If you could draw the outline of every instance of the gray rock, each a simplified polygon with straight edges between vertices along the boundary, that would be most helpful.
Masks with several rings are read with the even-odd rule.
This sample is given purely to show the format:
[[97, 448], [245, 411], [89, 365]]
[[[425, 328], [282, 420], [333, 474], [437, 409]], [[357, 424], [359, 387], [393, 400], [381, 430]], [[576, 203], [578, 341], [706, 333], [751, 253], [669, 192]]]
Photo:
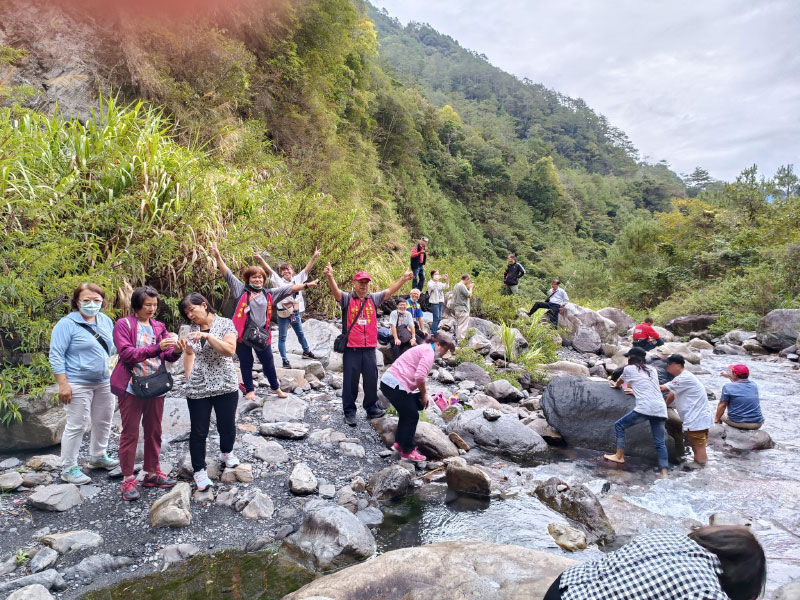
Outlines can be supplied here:
[[413, 474], [398, 464], [393, 464], [376, 473], [370, 478], [367, 489], [374, 498], [378, 500], [393, 500], [405, 496], [413, 480]]
[[[611, 452], [616, 446], [614, 422], [633, 408], [636, 399], [620, 390], [610, 388], [608, 382], [587, 380], [575, 377], [562, 377], [552, 380], [542, 395], [542, 408], [548, 424], [559, 432], [569, 446]], [[649, 426], [644, 423], [626, 431], [626, 454], [652, 459], [657, 458]], [[668, 452], [673, 462], [678, 462], [683, 452], [683, 434], [679, 423], [668, 420], [666, 441]]]
[[292, 492], [298, 495], [307, 495], [316, 492], [318, 484], [317, 480], [310, 468], [306, 463], [302, 462], [295, 466], [289, 477], [289, 485]]
[[77, 576], [83, 578], [92, 579], [100, 575], [118, 570], [123, 567], [129, 566], [134, 562], [132, 558], [124, 556], [113, 556], [109, 554], [99, 554], [97, 555], [89, 556], [73, 567], [66, 570], [64, 574], [68, 577], [73, 577]]
[[51, 454], [46, 455], [37, 455], [32, 457], [26, 461], [26, 466], [36, 471], [59, 471], [61, 467], [61, 460], [59, 456]]
[[191, 489], [188, 483], [183, 482], [179, 482], [173, 489], [163, 496], [154, 501], [150, 508], [149, 517], [150, 526], [154, 528], [163, 527], [185, 527], [191, 525], [191, 510], [190, 503]]
[[321, 498], [328, 499], [333, 499], [336, 494], [336, 487], [332, 484], [327, 484], [319, 486], [319, 494]]
[[482, 413], [484, 418], [488, 421], [496, 421], [503, 415], [498, 409], [494, 408], [485, 408]]
[[[333, 341], [341, 332], [340, 328], [332, 323], [311, 318], [304, 321], [303, 326], [304, 334], [310, 349], [322, 366], [332, 370], [336, 366], [331, 364], [335, 358], [339, 357], [339, 364], [341, 364], [340, 356], [332, 351]], [[286, 342], [287, 352], [298, 357], [292, 356], [289, 358], [293, 364], [298, 362], [298, 358], [304, 350], [294, 334], [287, 336]], [[277, 334], [272, 339], [272, 348], [273, 354], [277, 354]]]
[[215, 500], [215, 504], [222, 506], [228, 507], [232, 507], [236, 501], [238, 496], [238, 489], [235, 487], [231, 487], [230, 489], [221, 491], [217, 493]]
[[678, 354], [684, 357], [685, 360], [693, 364], [697, 364], [700, 362], [701, 358], [689, 345], [681, 342], [668, 342], [657, 348], [655, 352], [662, 355]]
[[448, 459], [445, 472], [446, 480], [448, 488], [456, 492], [478, 497], [483, 497], [487, 498], [491, 496], [491, 481], [488, 475], [476, 466], [468, 466], [462, 457]]
[[760, 319], [757, 325], [756, 336], [761, 345], [772, 351], [779, 351], [790, 346], [795, 345], [800, 334], [800, 309], [775, 309]]
[[53, 385], [46, 388], [42, 394], [36, 394], [15, 398], [15, 402], [19, 407], [22, 421], [14, 421], [3, 427], [3, 432], [0, 436], [0, 452], [5, 452], [46, 448], [59, 444], [66, 424], [66, 411], [60, 402], [53, 402], [53, 398], [57, 395], [57, 386]]
[[755, 450], [770, 449], [774, 447], [774, 443], [768, 432], [762, 429], [754, 430], [746, 430], [740, 429], [723, 424], [725, 445], [738, 450]]
[[762, 355], [763, 354], [768, 354], [769, 352], [766, 348], [761, 345], [758, 341], [753, 339], [748, 339], [750, 340], [745, 340], [742, 344], [742, 348], [750, 354]]
[[486, 336], [479, 332], [476, 332], [467, 342], [468, 347], [483, 355], [489, 354], [491, 350], [491, 342]]
[[563, 436], [549, 425], [546, 419], [542, 418], [535, 418], [525, 425], [530, 428], [544, 439], [549, 445], [560, 446], [565, 445]]
[[10, 471], [0, 475], [0, 492], [11, 492], [23, 485], [23, 478], [21, 474], [15, 471]]
[[612, 307], [607, 307], [597, 311], [599, 315], [614, 322], [617, 327], [617, 333], [621, 334], [625, 334], [628, 330], [636, 325], [635, 319], [620, 309]]
[[246, 543], [245, 547], [245, 551], [249, 553], [258, 552], [260, 551], [274, 542], [274, 538], [267, 536], [258, 536], [251, 539]]
[[366, 456], [366, 452], [363, 446], [360, 444], [352, 442], [346, 442], [344, 441], [339, 443], [339, 450], [343, 455], [355, 458], [363, 458]]
[[192, 495], [192, 501], [201, 504], [206, 503], [210, 503], [215, 501], [215, 495], [213, 486], [209, 486], [205, 491], [195, 490]]
[[798, 348], [797, 344], [795, 344], [786, 348], [785, 348], [779, 352], [779, 356], [786, 358], [788, 358], [792, 355], [798, 353]]
[[15, 571], [18, 565], [17, 566], [16, 556], [13, 554], [9, 554], [4, 558], [0, 558], [0, 577], [11, 573]]
[[752, 524], [750, 520], [737, 513], [729, 512], [717, 512], [709, 516], [709, 525], [714, 526], [749, 526]]
[[376, 507], [367, 506], [367, 507], [357, 512], [356, 517], [360, 519], [363, 523], [369, 527], [380, 526], [383, 522], [384, 518], [382, 512]]
[[601, 349], [602, 343], [603, 343], [598, 332], [594, 329], [586, 327], [579, 327], [572, 337], [572, 347], [579, 352], [588, 353], [598, 353]]
[[192, 544], [182, 543], [169, 545], [159, 550], [157, 554], [161, 555], [167, 565], [181, 562], [200, 552], [200, 548]]
[[496, 399], [501, 402], [516, 402], [523, 398], [522, 392], [506, 380], [501, 378], [500, 380], [492, 381], [486, 388], [486, 394]]
[[548, 447], [544, 440], [537, 434], [523, 424], [515, 415], [502, 415], [497, 421], [487, 421], [484, 417], [482, 411], [472, 410], [460, 414], [448, 424], [447, 429], [448, 433], [456, 433], [470, 446], [479, 446], [484, 449], [516, 460], [523, 461], [536, 457], [546, 452]]
[[537, 485], [534, 491], [535, 496], [545, 505], [558, 512], [579, 525], [587, 532], [589, 541], [594, 542], [608, 542], [614, 539], [615, 533], [597, 497], [584, 485], [570, 487], [564, 482], [554, 476], [542, 484]]
[[53, 548], [46, 547], [39, 550], [31, 560], [28, 566], [31, 573], [37, 573], [53, 566], [58, 559], [59, 555]]
[[7, 600], [50, 600], [54, 597], [49, 593], [48, 589], [40, 584], [33, 584], [17, 590], [8, 596]]
[[372, 556], [376, 551], [375, 539], [365, 524], [353, 514], [341, 506], [323, 506], [318, 509], [307, 513], [299, 530], [284, 540], [282, 550], [306, 563], [315, 569], [324, 570], [334, 569]]
[[756, 332], [738, 329], [728, 331], [722, 338], [722, 343], [733, 345], [741, 345], [745, 340], [756, 337]]
[[603, 378], [607, 376], [607, 370], [603, 363], [599, 363], [589, 369], [590, 376], [600, 377], [604, 377]]
[[0, 593], [4, 593], [30, 586], [38, 584], [48, 590], [54, 589], [57, 590], [62, 590], [66, 588], [66, 584], [61, 574], [54, 569], [47, 569], [47, 570], [5, 582], [0, 583]]
[[581, 328], [586, 328], [594, 331], [600, 339], [600, 343], [617, 344], [617, 324], [613, 321], [604, 317], [597, 312], [587, 308], [579, 306], [573, 303], [567, 303], [560, 314], [558, 323], [559, 327], [565, 330], [564, 341], [571, 346], [575, 336]]
[[266, 400], [262, 410], [262, 420], [266, 423], [278, 423], [294, 421], [303, 421], [308, 405], [302, 400], [290, 396], [286, 398], [270, 398]]
[[666, 329], [678, 337], [688, 336], [690, 333], [708, 329], [712, 325], [718, 320], [718, 315], [708, 314], [704, 315], [681, 316], [672, 319], [665, 324]]
[[[272, 517], [274, 513], [274, 504], [271, 498], [260, 490], [254, 490], [245, 496], [246, 503], [241, 512], [242, 516], [248, 519], [268, 519]], [[237, 506], [240, 504], [237, 501]]]
[[97, 547], [103, 545], [104, 541], [102, 537], [95, 532], [88, 530], [76, 530], [68, 532], [49, 534], [41, 538], [41, 542], [61, 554], [65, 554], [74, 551]]
[[458, 365], [455, 370], [455, 379], [459, 381], [465, 380], [474, 382], [479, 385], [486, 385], [490, 383], [491, 379], [487, 371], [475, 363], [469, 362], [465, 362]]
[[719, 355], [745, 355], [748, 353], [740, 346], [725, 344], [718, 344], [713, 348], [713, 353]]
[[236, 481], [243, 483], [251, 483], [254, 479], [252, 468], [252, 465], [248, 463], [241, 463], [233, 469]]
[[568, 361], [556, 361], [558, 362], [542, 365], [550, 374], [551, 378], [569, 376], [574, 376], [589, 377], [590, 373], [589, 368], [583, 365]]
[[293, 422], [275, 422], [273, 423], [263, 423], [260, 427], [260, 434], [266, 436], [271, 436], [286, 439], [303, 439], [308, 435], [309, 429], [309, 425], [305, 423]]
[[0, 461], [0, 470], [16, 468], [22, 464], [20, 460], [14, 457], [11, 457]]
[[438, 379], [441, 383], [446, 384], [451, 384], [455, 383], [455, 378], [452, 373], [448, 370], [443, 367], [438, 370]]
[[[447, 435], [434, 424], [420, 421], [417, 426], [415, 437], [415, 443], [422, 454], [428, 458], [435, 460], [458, 455], [458, 450], [449, 439]], [[387, 447], [391, 447], [395, 442], [395, 434], [398, 421], [397, 417], [386, 415], [380, 419], [370, 420], [371, 425], [381, 434], [382, 441]]]
[[29, 498], [30, 504], [40, 510], [62, 512], [67, 510], [82, 503], [82, 498], [77, 485], [64, 483], [66, 484], [56, 484], [38, 487]]
[[687, 344], [689, 348], [691, 348], [694, 350], [713, 350], [714, 346], [709, 342], [703, 339], [697, 338], [692, 338]]
[[353, 514], [357, 513], [358, 509], [358, 497], [353, 489], [349, 486], [345, 486], [338, 490], [335, 497], [338, 505], [341, 506]]
[[278, 465], [287, 462], [289, 458], [288, 454], [284, 448], [277, 442], [271, 441], [265, 441], [264, 444], [255, 449], [254, 453], [254, 457], [268, 464]]
[[789, 583], [784, 585], [777, 590], [773, 596], [773, 600], [800, 600], [800, 578], [798, 578]]
[[53, 482], [53, 478], [50, 474], [43, 472], [27, 472], [22, 474], [23, 480], [23, 485], [30, 487], [36, 487], [42, 485], [48, 485]]
[[547, 528], [551, 536], [559, 547], [571, 552], [587, 548], [586, 534], [580, 530], [561, 523], [550, 523]]

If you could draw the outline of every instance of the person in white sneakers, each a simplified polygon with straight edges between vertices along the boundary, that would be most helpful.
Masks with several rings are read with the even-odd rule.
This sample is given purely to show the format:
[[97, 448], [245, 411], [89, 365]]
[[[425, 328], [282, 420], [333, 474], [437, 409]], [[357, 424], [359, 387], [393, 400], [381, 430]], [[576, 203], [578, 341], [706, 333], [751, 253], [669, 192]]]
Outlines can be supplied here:
[[227, 467], [235, 467], [240, 462], [232, 452], [235, 440], [236, 430], [235, 418], [239, 395], [238, 374], [232, 358], [236, 351], [237, 331], [232, 320], [217, 315], [206, 298], [195, 292], [187, 295], [179, 305], [180, 313], [192, 323], [184, 354], [185, 375], [187, 379], [186, 393], [190, 419], [189, 449], [196, 486], [202, 491], [213, 485], [206, 471], [206, 447], [212, 409], [215, 413], [220, 446], [219, 460]]

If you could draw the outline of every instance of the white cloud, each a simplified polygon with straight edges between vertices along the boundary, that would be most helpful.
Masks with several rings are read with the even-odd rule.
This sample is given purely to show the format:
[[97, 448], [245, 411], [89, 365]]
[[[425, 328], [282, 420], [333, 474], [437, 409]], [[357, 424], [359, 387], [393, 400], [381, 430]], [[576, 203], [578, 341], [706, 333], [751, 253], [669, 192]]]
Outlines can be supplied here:
[[699, 164], [719, 178], [732, 180], [742, 169], [756, 163], [763, 174], [772, 175], [781, 164], [792, 163], [800, 167], [800, 46], [797, 34], [800, 29], [800, 3], [793, 0], [760, 1], [756, 6], [747, 0], [674, 0], [658, 2], [643, 0], [506, 0], [499, 2], [468, 0], [376, 0], [376, 4], [401, 20], [425, 22], [460, 42], [462, 46], [485, 54], [492, 63], [521, 78], [525, 77], [571, 96], [584, 98], [588, 105], [625, 131], [642, 153], [653, 161], [665, 159], [679, 172], [689, 172]]

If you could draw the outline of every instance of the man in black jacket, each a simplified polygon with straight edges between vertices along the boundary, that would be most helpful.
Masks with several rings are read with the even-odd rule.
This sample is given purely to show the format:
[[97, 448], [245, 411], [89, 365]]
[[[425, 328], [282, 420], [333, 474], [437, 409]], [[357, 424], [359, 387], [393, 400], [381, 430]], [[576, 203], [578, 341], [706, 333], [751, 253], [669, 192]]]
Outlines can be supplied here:
[[517, 262], [514, 254], [508, 254], [508, 263], [504, 273], [504, 276], [502, 292], [505, 295], [514, 295], [518, 294], [518, 286], [519, 280], [525, 273], [524, 268]]

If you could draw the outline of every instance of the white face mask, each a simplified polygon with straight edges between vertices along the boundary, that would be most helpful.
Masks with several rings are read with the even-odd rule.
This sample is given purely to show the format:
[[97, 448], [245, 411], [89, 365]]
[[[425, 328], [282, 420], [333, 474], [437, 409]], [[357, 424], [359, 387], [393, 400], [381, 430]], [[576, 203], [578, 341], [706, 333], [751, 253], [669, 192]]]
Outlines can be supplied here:
[[84, 315], [90, 317], [94, 317], [101, 311], [102, 307], [102, 302], [90, 301], [84, 301], [80, 303], [80, 312]]
[[439, 274], [435, 274], [433, 277], [434, 282], [435, 281], [439, 281], [440, 280], [440, 276]]

